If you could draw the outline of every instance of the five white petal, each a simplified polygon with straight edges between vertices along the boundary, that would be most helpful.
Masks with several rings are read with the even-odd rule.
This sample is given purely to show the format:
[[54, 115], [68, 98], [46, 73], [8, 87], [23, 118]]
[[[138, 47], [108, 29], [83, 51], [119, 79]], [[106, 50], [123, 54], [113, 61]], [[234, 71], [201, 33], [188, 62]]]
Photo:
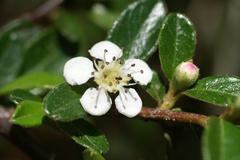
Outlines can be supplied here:
[[88, 58], [82, 57], [75, 57], [66, 62], [65, 66], [64, 67], [63, 75], [64, 75], [66, 81], [71, 85], [80, 85], [85, 83], [92, 77], [92, 73], [94, 70], [93, 63]]
[[109, 110], [111, 107], [112, 103], [111, 99], [107, 93], [104, 89], [100, 89], [98, 90], [95, 88], [88, 88], [80, 99], [80, 102], [83, 107], [85, 111], [92, 115], [96, 116], [100, 116], [106, 114]]
[[106, 62], [111, 62], [115, 59], [119, 59], [122, 55], [122, 50], [115, 44], [109, 41], [103, 41], [96, 43], [89, 51], [90, 55], [95, 58], [102, 60]]
[[[71, 85], [80, 85], [87, 82], [94, 75], [92, 74], [95, 70], [93, 64], [88, 58], [82, 57], [77, 57], [71, 59], [65, 64], [63, 73], [66, 81]], [[80, 102], [83, 107], [85, 111], [92, 115], [97, 116], [103, 115], [107, 113], [111, 107], [112, 101], [108, 94], [106, 90], [102, 88], [97, 89], [95, 88], [88, 88], [85, 92], [80, 99]], [[122, 87], [119, 92], [119, 95], [116, 97], [115, 102], [118, 112], [130, 118], [135, 116], [141, 111], [142, 105], [142, 101], [135, 89]], [[147, 85], [151, 81], [152, 77], [152, 71], [149, 67], [143, 60], [137, 59], [130, 59], [125, 62], [123, 66], [123, 70], [126, 74], [130, 74], [134, 81], [142, 85]], [[116, 59], [119, 59], [122, 55], [122, 50], [115, 44], [109, 41], [103, 41], [94, 45], [89, 51], [90, 55], [95, 58], [102, 60], [106, 62], [111, 62]]]
[[125, 61], [124, 68], [125, 69], [127, 73], [131, 75], [135, 82], [137, 82], [141, 85], [146, 85], [150, 82], [152, 78], [152, 74], [153, 74], [151, 69], [150, 68], [147, 63], [140, 59], [129, 59]]
[[129, 89], [120, 90], [120, 92], [118, 96], [116, 97], [115, 101], [116, 107], [119, 113], [120, 113], [130, 118], [134, 117], [135, 116], [141, 111], [142, 105], [142, 101], [141, 99], [135, 90], [131, 88]]

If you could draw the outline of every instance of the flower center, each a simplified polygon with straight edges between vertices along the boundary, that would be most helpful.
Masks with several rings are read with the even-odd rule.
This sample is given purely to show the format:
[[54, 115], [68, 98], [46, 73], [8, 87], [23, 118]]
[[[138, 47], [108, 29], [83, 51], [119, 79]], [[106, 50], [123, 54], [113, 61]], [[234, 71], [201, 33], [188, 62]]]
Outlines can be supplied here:
[[95, 72], [94, 73], [94, 81], [102, 88], [106, 89], [108, 92], [115, 93], [123, 86], [127, 85], [128, 83], [132, 78], [128, 75], [122, 70], [122, 65], [120, 62], [120, 60], [117, 60], [110, 63], [105, 63], [101, 61], [98, 62], [98, 64], [96, 64], [97, 71]]

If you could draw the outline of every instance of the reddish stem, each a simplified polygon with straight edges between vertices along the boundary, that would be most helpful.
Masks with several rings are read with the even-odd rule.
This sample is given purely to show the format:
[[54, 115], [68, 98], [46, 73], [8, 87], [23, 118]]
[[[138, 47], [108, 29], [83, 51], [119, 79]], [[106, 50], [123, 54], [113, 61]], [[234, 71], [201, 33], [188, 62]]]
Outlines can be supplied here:
[[157, 108], [155, 109], [151, 108], [143, 107], [142, 111], [139, 113], [138, 117], [145, 119], [161, 120], [172, 121], [190, 123], [195, 124], [205, 127], [203, 126], [207, 126], [206, 125], [208, 118], [207, 116], [199, 114], [184, 112], [179, 112], [168, 110], [164, 110]]

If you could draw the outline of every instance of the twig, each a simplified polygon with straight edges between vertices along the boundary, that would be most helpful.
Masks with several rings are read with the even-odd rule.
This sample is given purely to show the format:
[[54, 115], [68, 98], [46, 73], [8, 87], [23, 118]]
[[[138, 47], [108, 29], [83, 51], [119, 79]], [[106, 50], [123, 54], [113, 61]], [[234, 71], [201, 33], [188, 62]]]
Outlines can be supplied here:
[[208, 119], [208, 117], [204, 115], [192, 113], [184, 112], [179, 112], [168, 110], [164, 110], [157, 108], [155, 109], [151, 108], [143, 107], [142, 111], [139, 113], [138, 117], [145, 119], [159, 120], [163, 120], [177, 122], [182, 122], [196, 124], [205, 127]]
[[53, 10], [62, 3], [63, 3], [64, 0], [47, 0], [47, 1], [38, 7], [33, 11], [25, 14], [22, 16], [26, 18], [34, 21], [43, 17], [49, 14], [49, 12], [51, 12]]
[[171, 83], [170, 82], [168, 91], [163, 98], [163, 103], [158, 106], [161, 109], [169, 110], [169, 109], [173, 108], [177, 100], [182, 96], [181, 92], [177, 91], [176, 88], [175, 88], [173, 83]]
[[[185, 112], [180, 112], [168, 110], [164, 110], [157, 108], [153, 108], [143, 107], [141, 111], [138, 115], [137, 117], [144, 119], [161, 120], [169, 121], [178, 122], [190, 123], [199, 125], [205, 127], [208, 119], [208, 117], [204, 115], [200, 114], [191, 113]], [[0, 107], [0, 133], [5, 134], [7, 134], [9, 131], [12, 125], [9, 120], [14, 110], [15, 109], [6, 109], [2, 107]]]

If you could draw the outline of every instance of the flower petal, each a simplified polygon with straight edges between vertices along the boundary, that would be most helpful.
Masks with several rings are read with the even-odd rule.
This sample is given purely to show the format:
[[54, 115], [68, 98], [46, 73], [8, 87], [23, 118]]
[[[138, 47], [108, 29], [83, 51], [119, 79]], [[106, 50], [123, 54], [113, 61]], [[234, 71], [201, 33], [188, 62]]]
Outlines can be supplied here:
[[92, 72], [94, 71], [93, 63], [88, 58], [82, 57], [76, 57], [67, 61], [65, 64], [63, 73], [66, 81], [71, 85], [80, 85], [87, 82], [92, 76]]
[[83, 107], [85, 111], [94, 116], [100, 116], [106, 114], [111, 107], [112, 103], [111, 99], [107, 93], [105, 89], [101, 89], [97, 90], [96, 88], [88, 88], [80, 99], [80, 102]]
[[120, 90], [119, 95], [116, 97], [115, 102], [116, 107], [119, 113], [120, 113], [130, 118], [134, 117], [135, 116], [141, 111], [142, 105], [142, 101], [137, 92], [133, 89], [132, 88], [128, 89], [125, 88], [125, 89]]
[[150, 68], [147, 63], [140, 59], [128, 59], [125, 63], [123, 67], [124, 72], [131, 75], [135, 82], [137, 82], [142, 85], [147, 85], [152, 79], [152, 74], [153, 74], [151, 69]]
[[113, 60], [118, 59], [122, 56], [122, 50], [115, 44], [109, 41], [103, 41], [96, 43], [89, 51], [90, 55], [95, 58], [108, 62], [112, 62]]

